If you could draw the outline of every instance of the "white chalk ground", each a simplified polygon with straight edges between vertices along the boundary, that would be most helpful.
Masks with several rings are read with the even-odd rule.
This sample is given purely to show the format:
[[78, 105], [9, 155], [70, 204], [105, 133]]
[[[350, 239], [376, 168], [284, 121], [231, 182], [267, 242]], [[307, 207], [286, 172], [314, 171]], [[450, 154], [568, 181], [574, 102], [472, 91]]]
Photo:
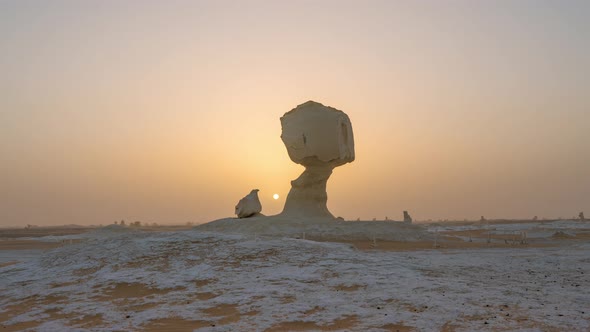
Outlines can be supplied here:
[[263, 235], [277, 237], [285, 236], [292, 237], [311, 237], [325, 239], [331, 238], [353, 240], [368, 240], [377, 239], [395, 241], [433, 240], [434, 236], [421, 226], [392, 221], [350, 221], [327, 219], [317, 219], [284, 217], [279, 215], [267, 217], [263, 216], [259, 217], [242, 219], [230, 218], [220, 219], [194, 228], [200, 231], [208, 231], [229, 234]]
[[[258, 234], [234, 235], [208, 232], [197, 229], [177, 232], [155, 233], [109, 227], [74, 237], [83, 241], [33, 255], [24, 252], [20, 263], [0, 268], [0, 311], [31, 298], [54, 298], [49, 302], [39, 301], [24, 312], [3, 323], [7, 326], [17, 322], [39, 321], [36, 331], [92, 330], [96, 331], [139, 330], [152, 319], [178, 317], [190, 320], [209, 321], [216, 326], [201, 327], [200, 331], [263, 331], [281, 322], [311, 321], [325, 326], [344, 317], [356, 317], [356, 323], [342, 330], [363, 331], [386, 331], [388, 324], [397, 324], [414, 328], [418, 331], [439, 331], [444, 327], [459, 331], [513, 330], [526, 331], [590, 331], [590, 241], [572, 241], [558, 247], [538, 248], [499, 248], [450, 250], [423, 250], [399, 252], [375, 251], [358, 251], [349, 245]], [[104, 295], [121, 283], [138, 284], [154, 289], [167, 290], [136, 298], [109, 298]], [[590, 227], [574, 221], [563, 221], [550, 224], [522, 224], [511, 228], [553, 234], [556, 229], [574, 232]], [[206, 310], [222, 304], [235, 304], [240, 313], [257, 313], [243, 316], [239, 320], [222, 323]], [[100, 314], [102, 323], [90, 328], [77, 328], [72, 318]], [[57, 311], [68, 316], [54, 318], [48, 313]], [[61, 237], [53, 237], [47, 241], [61, 241]]]

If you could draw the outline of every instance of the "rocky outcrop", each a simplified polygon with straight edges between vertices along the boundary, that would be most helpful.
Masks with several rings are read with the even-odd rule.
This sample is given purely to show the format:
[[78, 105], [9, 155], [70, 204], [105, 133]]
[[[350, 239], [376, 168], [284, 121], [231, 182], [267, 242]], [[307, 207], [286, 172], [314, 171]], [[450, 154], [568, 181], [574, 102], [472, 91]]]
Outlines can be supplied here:
[[404, 222], [407, 223], [412, 223], [413, 220], [412, 219], [408, 212], [409, 211], [403, 211]]
[[239, 201], [235, 208], [235, 212], [238, 218], [244, 218], [251, 217], [257, 215], [262, 211], [262, 207], [258, 195], [258, 189], [253, 189], [251, 192]]
[[352, 127], [349, 117], [342, 111], [311, 101], [309, 101], [284, 114], [281, 118], [282, 132], [281, 138], [285, 145], [291, 160], [305, 167], [305, 171], [296, 179], [291, 182], [292, 187], [286, 199], [282, 215], [305, 217], [323, 217], [334, 218], [327, 208], [327, 201], [326, 184], [334, 168], [353, 161], [355, 157]]

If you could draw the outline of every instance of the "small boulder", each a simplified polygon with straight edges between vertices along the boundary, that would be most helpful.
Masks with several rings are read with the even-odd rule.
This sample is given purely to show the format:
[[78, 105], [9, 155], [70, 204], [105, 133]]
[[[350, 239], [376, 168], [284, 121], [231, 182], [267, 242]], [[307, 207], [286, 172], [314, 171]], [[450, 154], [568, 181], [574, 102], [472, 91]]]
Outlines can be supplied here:
[[258, 195], [258, 189], [253, 189], [251, 192], [239, 201], [235, 208], [235, 212], [238, 218], [246, 218], [251, 217], [260, 213], [262, 208]]
[[407, 223], [412, 223], [412, 219], [408, 212], [407, 211], [403, 211], [404, 222]]

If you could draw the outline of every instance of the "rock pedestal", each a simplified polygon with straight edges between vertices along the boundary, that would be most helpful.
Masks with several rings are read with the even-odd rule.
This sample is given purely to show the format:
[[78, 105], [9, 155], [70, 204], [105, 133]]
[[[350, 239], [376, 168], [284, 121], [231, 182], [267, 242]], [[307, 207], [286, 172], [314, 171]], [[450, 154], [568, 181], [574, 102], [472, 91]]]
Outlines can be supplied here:
[[294, 162], [305, 166], [305, 171], [296, 179], [291, 181], [292, 187], [287, 197], [283, 211], [281, 215], [304, 217], [321, 217], [334, 218], [327, 208], [327, 201], [326, 184], [334, 168], [353, 161], [354, 157], [354, 142], [351, 122], [347, 115], [343, 112], [316, 102], [309, 101], [284, 114], [281, 118], [282, 132], [281, 138], [287, 149], [290, 159]]

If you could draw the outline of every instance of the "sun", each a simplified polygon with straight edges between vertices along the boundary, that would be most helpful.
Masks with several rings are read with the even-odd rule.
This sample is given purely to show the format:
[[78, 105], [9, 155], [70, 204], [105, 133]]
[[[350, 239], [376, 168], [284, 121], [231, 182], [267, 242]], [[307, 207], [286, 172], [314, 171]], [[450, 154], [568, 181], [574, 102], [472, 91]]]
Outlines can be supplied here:
[[278, 194], [274, 194], [273, 197], [273, 199], [277, 200], [278, 198], [279, 200], [279, 195]]

